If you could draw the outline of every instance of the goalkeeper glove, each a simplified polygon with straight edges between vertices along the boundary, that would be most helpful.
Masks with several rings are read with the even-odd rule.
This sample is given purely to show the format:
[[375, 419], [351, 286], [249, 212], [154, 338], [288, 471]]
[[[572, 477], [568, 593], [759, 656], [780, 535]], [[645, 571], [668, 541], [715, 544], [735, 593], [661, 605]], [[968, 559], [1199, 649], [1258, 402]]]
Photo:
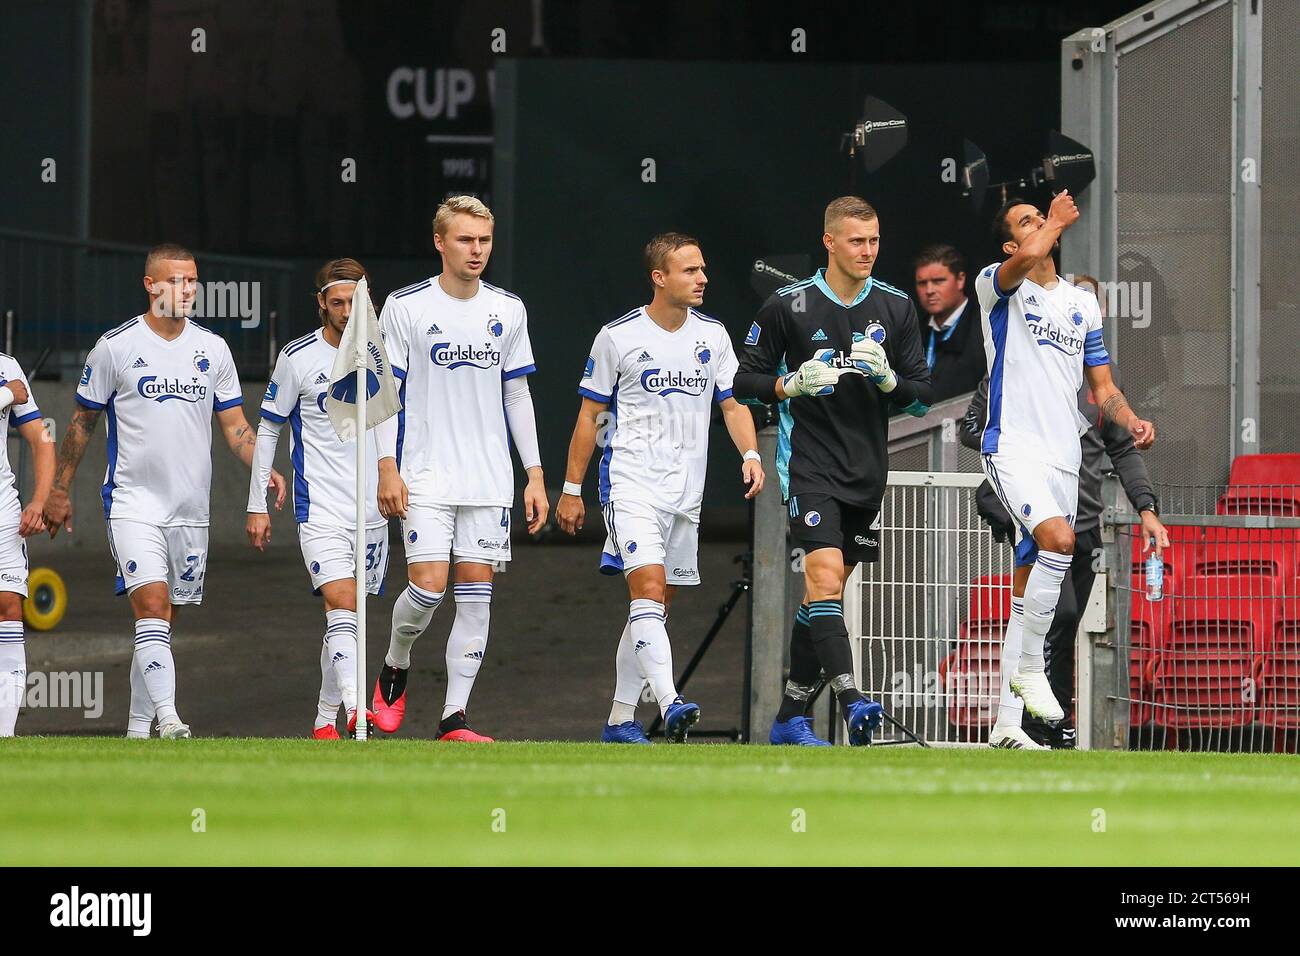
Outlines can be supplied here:
[[865, 375], [885, 393], [893, 392], [897, 385], [897, 377], [890, 365], [883, 346], [862, 333], [853, 333], [854, 342], [850, 355], [854, 367]]
[[816, 357], [801, 364], [797, 370], [785, 376], [782, 381], [783, 389], [787, 397], [809, 396], [820, 397], [832, 394], [839, 377], [846, 370], [831, 366], [826, 359], [834, 354], [833, 350], [826, 349], [818, 353]]

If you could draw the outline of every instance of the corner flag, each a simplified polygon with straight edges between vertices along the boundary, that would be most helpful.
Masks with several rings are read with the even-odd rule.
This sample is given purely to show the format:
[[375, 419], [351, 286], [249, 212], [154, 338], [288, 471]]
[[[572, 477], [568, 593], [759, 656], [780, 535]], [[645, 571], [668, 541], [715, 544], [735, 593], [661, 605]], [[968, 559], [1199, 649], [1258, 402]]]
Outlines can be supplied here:
[[364, 354], [366, 389], [366, 429], [372, 428], [396, 414], [400, 409], [398, 390], [384, 347], [377, 317], [369, 295], [367, 278], [361, 277], [353, 294], [351, 315], [344, 330], [331, 375], [331, 381], [325, 402], [325, 410], [341, 440], [348, 441], [356, 437], [356, 420], [357, 372]]

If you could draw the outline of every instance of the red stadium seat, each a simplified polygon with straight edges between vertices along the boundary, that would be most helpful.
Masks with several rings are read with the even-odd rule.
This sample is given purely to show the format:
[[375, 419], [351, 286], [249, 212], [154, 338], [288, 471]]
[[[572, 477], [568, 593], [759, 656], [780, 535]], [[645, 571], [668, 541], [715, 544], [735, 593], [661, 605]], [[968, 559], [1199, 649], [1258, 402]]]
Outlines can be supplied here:
[[962, 624], [957, 648], [941, 663], [939, 677], [947, 698], [949, 722], [957, 729], [957, 740], [970, 742], [983, 739], [983, 733], [995, 723], [997, 712], [1000, 676], [1000, 660], [1004, 627], [999, 621], [971, 625]]
[[1300, 728], [1300, 595], [1293, 580], [1291, 593], [1279, 599], [1277, 620], [1272, 642], [1266, 653], [1261, 682], [1261, 722], [1276, 728], [1292, 729]]
[[1187, 577], [1183, 594], [1172, 598], [1166, 646], [1159, 656], [1155, 672], [1157, 724], [1174, 728], [1218, 728], [1253, 724], [1258, 707], [1266, 645], [1271, 644], [1276, 610], [1271, 580], [1257, 575], [1216, 575]]
[[1233, 462], [1230, 473], [1229, 486], [1250, 485], [1300, 485], [1300, 454], [1259, 454], [1238, 456]]
[[1218, 499], [1217, 512], [1222, 515], [1268, 515], [1286, 517], [1300, 517], [1300, 485], [1284, 486], [1251, 486], [1231, 487]]
[[970, 585], [970, 594], [967, 619], [969, 623], [986, 622], [996, 622], [1004, 625], [1010, 616], [1011, 584], [1011, 575], [987, 575], [974, 579]]
[[1268, 529], [1207, 527], [1203, 541], [1195, 557], [1191, 574], [1199, 576], [1214, 575], [1261, 575], [1273, 579], [1278, 583], [1296, 578], [1300, 559], [1300, 529]]

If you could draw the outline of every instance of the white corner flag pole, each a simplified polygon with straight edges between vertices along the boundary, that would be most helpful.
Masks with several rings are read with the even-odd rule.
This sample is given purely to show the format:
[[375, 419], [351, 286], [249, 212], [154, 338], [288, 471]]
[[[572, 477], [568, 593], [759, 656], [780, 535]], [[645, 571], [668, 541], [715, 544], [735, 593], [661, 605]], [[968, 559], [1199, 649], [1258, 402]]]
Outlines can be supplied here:
[[[368, 336], [363, 329], [355, 329], [356, 399], [355, 407], [356, 421], [355, 439], [356, 447], [356, 486], [355, 499], [356, 509], [354, 566], [355, 570], [357, 642], [356, 661], [356, 687], [357, 691], [355, 736], [358, 741], [367, 740], [366, 699], [366, 602], [365, 571], [367, 496], [367, 374], [368, 364], [366, 351]], [[350, 321], [365, 322], [368, 308], [353, 309]], [[363, 281], [356, 290], [368, 298], [368, 284]]]

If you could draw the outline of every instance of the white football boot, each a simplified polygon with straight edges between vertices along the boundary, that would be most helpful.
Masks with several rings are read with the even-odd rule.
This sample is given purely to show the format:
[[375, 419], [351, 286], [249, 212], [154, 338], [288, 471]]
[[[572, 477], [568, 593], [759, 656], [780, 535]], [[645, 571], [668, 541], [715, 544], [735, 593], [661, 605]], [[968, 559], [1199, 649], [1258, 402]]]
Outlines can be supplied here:
[[1064, 719], [1064, 712], [1054, 695], [1044, 672], [1023, 673], [1018, 669], [1012, 673], [1008, 684], [1012, 692], [1023, 700], [1026, 709], [1034, 716], [1049, 723], [1055, 723]]
[[989, 737], [989, 747], [997, 749], [1017, 749], [1043, 751], [1049, 750], [1052, 748], [1037, 743], [1025, 733], [1021, 727], [1013, 725], [1003, 726], [998, 725], [993, 728]]
[[176, 719], [158, 727], [159, 739], [189, 739], [191, 735], [190, 727]]

